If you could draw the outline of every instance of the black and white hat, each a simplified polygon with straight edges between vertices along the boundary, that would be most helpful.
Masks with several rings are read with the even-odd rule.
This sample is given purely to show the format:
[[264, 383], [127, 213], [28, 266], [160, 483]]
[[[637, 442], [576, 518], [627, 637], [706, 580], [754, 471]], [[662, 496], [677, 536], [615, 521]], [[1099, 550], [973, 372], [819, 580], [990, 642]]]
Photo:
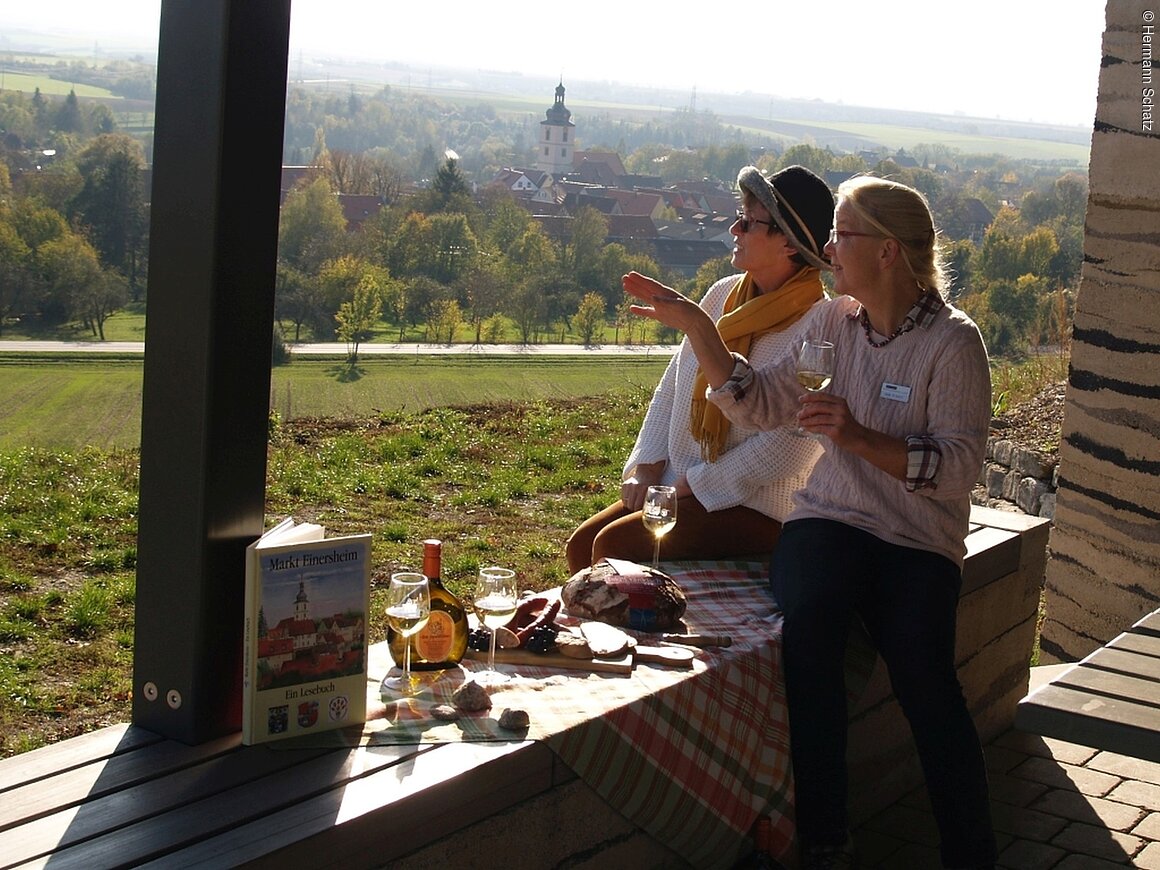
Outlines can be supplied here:
[[834, 211], [834, 198], [826, 183], [818, 176], [803, 166], [793, 164], [766, 178], [755, 166], [746, 166], [739, 172], [737, 183], [756, 197], [768, 211], [779, 229], [810, 264], [822, 269], [830, 269], [823, 252], [832, 228]]

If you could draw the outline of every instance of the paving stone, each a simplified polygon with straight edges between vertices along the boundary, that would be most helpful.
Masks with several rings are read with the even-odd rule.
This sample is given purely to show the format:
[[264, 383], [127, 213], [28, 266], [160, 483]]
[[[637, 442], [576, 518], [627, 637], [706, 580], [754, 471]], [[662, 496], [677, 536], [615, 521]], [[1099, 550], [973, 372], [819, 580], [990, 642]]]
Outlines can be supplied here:
[[996, 831], [1039, 842], [1048, 842], [1066, 826], [1067, 822], [1058, 816], [1032, 809], [1002, 804], [992, 803], [992, 821]]
[[1160, 843], [1153, 842], [1147, 845], [1140, 853], [1135, 856], [1133, 866], [1142, 870], [1160, 870]]
[[856, 856], [859, 866], [874, 867], [885, 866], [894, 855], [908, 844], [904, 839], [861, 827], [853, 834]]
[[1075, 765], [1083, 765], [1097, 754], [1097, 750], [1071, 743], [1012, 729], [1000, 735], [992, 745], [1021, 751], [1029, 755], [1054, 758], [1059, 761]]
[[1095, 769], [1128, 779], [1144, 781], [1154, 783], [1160, 783], [1160, 763], [1158, 763], [1110, 752], [1100, 752], [1083, 766]]
[[1045, 758], [1033, 757], [1028, 759], [1013, 770], [1010, 776], [1026, 779], [1059, 789], [1071, 789], [1086, 795], [1102, 797], [1122, 782], [1121, 778], [1112, 775]]
[[1006, 774], [1025, 760], [1029, 756], [1026, 752], [1008, 747], [992, 744], [984, 748], [985, 761], [989, 776], [997, 773]]
[[[896, 853], [877, 866], [882, 870], [941, 870], [942, 866], [937, 848], [910, 843], [906, 845]], [[859, 866], [865, 866], [860, 861]]]
[[1160, 813], [1153, 812], [1147, 815], [1135, 828], [1131, 829], [1131, 833], [1152, 840], [1160, 840]]
[[1107, 799], [1136, 806], [1149, 811], [1160, 810], [1160, 785], [1134, 780], [1126, 780], [1119, 785], [1106, 795]]
[[905, 806], [920, 810], [929, 814], [931, 811], [931, 807], [928, 793], [923, 785], [909, 792], [900, 799], [899, 803]]
[[1139, 837], [1117, 831], [1110, 831], [1105, 828], [1077, 822], [1069, 825], [1056, 837], [1050, 843], [1069, 852], [1098, 857], [1111, 861], [1128, 861], [1147, 844]]
[[999, 853], [998, 866], [1015, 870], [1050, 870], [1067, 854], [1065, 850], [1056, 846], [1023, 839], [1017, 839]]
[[1086, 855], [1078, 855], [1072, 854], [1063, 859], [1053, 870], [1122, 870], [1126, 862], [1113, 862]]
[[1027, 806], [1047, 791], [1049, 786], [1027, 779], [1001, 774], [992, 773], [989, 777], [989, 791], [991, 800], [1018, 806]]
[[1070, 790], [1055, 789], [1050, 791], [1034, 803], [1029, 809], [1070, 820], [1108, 828], [1117, 831], [1127, 831], [1132, 829], [1146, 814], [1138, 808], [1096, 797], [1086, 796]]
[[908, 843], [915, 843], [936, 848], [940, 839], [930, 812], [924, 812], [899, 804], [895, 804], [870, 819], [863, 827], [868, 830], [894, 837]]

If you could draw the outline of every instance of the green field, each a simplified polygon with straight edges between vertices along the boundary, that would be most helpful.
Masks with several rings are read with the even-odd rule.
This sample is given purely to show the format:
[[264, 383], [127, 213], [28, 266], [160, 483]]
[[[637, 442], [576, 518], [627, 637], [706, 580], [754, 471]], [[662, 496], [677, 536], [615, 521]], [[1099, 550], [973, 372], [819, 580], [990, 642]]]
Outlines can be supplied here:
[[[425, 355], [418, 357], [368, 357], [351, 370], [342, 360], [330, 358], [297, 358], [289, 365], [274, 369], [271, 381], [271, 410], [286, 420], [308, 417], [354, 418], [483, 403], [601, 395], [618, 388], [654, 386], [669, 358], [666, 354], [647, 359], [613, 356], [591, 359], [565, 357], [530, 359], [517, 355], [466, 358]], [[106, 449], [136, 447], [139, 443], [143, 361], [139, 358], [95, 358], [91, 356], [13, 354], [0, 352], [0, 379], [4, 384], [0, 413], [0, 450], [34, 447], [73, 449], [90, 446]]]
[[15, 91], [31, 94], [38, 88], [44, 95], [65, 96], [74, 89], [78, 98], [120, 99], [106, 89], [52, 78], [45, 75], [30, 75], [4, 71], [0, 83], [0, 90]]

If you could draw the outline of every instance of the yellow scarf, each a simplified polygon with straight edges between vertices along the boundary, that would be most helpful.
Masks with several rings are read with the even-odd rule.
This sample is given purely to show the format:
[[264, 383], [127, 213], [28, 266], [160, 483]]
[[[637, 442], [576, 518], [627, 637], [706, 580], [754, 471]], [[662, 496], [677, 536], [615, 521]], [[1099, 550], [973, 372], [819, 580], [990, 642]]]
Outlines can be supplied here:
[[[819, 269], [806, 265], [775, 291], [758, 295], [749, 273], [745, 273], [730, 291], [717, 327], [729, 350], [748, 357], [753, 340], [766, 333], [785, 330], [798, 320], [815, 303], [824, 297]], [[698, 366], [692, 393], [690, 430], [701, 446], [702, 459], [712, 462], [716, 461], [726, 440], [730, 426], [729, 421], [716, 406], [706, 400], [705, 395], [709, 383]]]

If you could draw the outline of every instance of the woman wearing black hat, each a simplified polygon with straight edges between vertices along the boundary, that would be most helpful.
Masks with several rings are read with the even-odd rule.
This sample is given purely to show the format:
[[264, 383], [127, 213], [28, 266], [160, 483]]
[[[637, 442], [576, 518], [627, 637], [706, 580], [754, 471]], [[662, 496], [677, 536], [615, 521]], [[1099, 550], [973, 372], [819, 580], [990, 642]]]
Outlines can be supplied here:
[[835, 273], [835, 299], [813, 308], [806, 319], [811, 332], [836, 344], [836, 361], [830, 390], [801, 396], [792, 361], [757, 369], [728, 349], [710, 320], [692, 302], [655, 281], [633, 273], [625, 277], [625, 290], [645, 302], [633, 310], [685, 331], [712, 388], [709, 398], [738, 424], [778, 427], [795, 418], [808, 431], [825, 435], [825, 448], [785, 523], [771, 565], [771, 588], [783, 613], [782, 646], [791, 735], [797, 833], [805, 868], [853, 866], [847, 828], [845, 747], [847, 716], [843, 661], [850, 621], [860, 617], [887, 666], [893, 688], [911, 725], [940, 837], [945, 867], [993, 867], [996, 856], [983, 755], [954, 667], [955, 621], [970, 508], [969, 494], [982, 464], [991, 409], [988, 359], [977, 325], [942, 299], [937, 236], [925, 197], [910, 187], [881, 179], [860, 176], [839, 186], [834, 228], [826, 247]]
[[[672, 359], [656, 389], [635, 444], [624, 466], [620, 500], [586, 520], [570, 537], [565, 551], [572, 574], [607, 557], [644, 561], [652, 556], [653, 540], [641, 522], [640, 511], [649, 484], [675, 485], [679, 499], [677, 530], [665, 539], [664, 552], [668, 559], [717, 558], [755, 554], [769, 555], [789, 508], [791, 494], [802, 485], [820, 450], [815, 441], [793, 436], [791, 427], [768, 431], [733, 424], [705, 398], [706, 381], [690, 348], [684, 342]], [[790, 166], [767, 179], [753, 166], [742, 169], [737, 180], [742, 193], [742, 208], [731, 229], [735, 240], [731, 264], [742, 272], [714, 283], [700, 304], [733, 349], [760, 364], [773, 362], [789, 353], [802, 337], [801, 316], [824, 297], [819, 270], [829, 268], [822, 255], [833, 217], [833, 196], [823, 181], [804, 167]]]

